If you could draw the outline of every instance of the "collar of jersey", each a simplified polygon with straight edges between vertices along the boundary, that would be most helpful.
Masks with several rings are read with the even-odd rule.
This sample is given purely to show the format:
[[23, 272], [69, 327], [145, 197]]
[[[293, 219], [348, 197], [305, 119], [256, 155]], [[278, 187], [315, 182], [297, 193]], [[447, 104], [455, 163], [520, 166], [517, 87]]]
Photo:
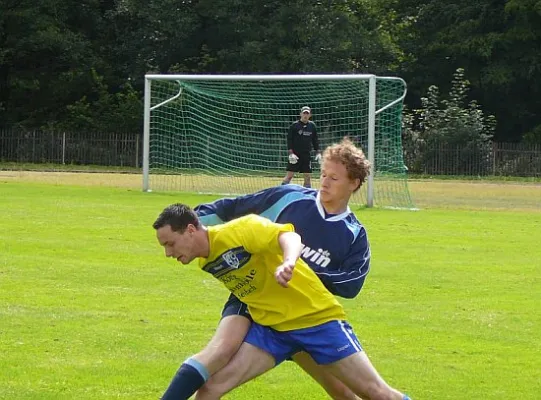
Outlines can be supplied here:
[[351, 212], [351, 211], [348, 205], [347, 208], [343, 213], [335, 215], [331, 217], [327, 218], [326, 217], [325, 209], [321, 203], [320, 197], [320, 193], [318, 190], [316, 198], [316, 203], [319, 214], [320, 213], [321, 217], [327, 221], [339, 221], [345, 219]]

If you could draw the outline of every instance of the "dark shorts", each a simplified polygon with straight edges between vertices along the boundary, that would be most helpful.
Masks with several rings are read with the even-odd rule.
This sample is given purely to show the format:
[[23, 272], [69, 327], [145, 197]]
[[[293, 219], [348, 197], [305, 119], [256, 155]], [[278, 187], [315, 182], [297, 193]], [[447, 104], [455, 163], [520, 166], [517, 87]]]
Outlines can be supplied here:
[[241, 302], [237, 297], [231, 294], [224, 306], [222, 312], [222, 318], [232, 315], [238, 315], [243, 316], [247, 318], [251, 321], [253, 321], [251, 316], [249, 313], [248, 308], [246, 304]]
[[311, 163], [311, 155], [309, 154], [298, 154], [296, 155], [300, 158], [296, 164], [292, 164], [288, 162], [286, 169], [286, 171], [305, 173], [310, 173], [312, 172]]

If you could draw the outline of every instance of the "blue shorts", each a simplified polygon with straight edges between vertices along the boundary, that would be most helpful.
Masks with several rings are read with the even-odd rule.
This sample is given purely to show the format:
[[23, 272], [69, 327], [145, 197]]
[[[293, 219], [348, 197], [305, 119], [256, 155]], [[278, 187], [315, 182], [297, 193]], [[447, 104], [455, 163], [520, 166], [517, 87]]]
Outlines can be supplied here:
[[289, 358], [294, 354], [301, 351], [307, 352], [319, 364], [329, 364], [338, 361], [363, 350], [350, 325], [345, 321], [334, 320], [317, 326], [301, 329], [286, 331], [277, 331], [268, 327], [253, 323], [244, 341], [272, 355], [277, 365]]

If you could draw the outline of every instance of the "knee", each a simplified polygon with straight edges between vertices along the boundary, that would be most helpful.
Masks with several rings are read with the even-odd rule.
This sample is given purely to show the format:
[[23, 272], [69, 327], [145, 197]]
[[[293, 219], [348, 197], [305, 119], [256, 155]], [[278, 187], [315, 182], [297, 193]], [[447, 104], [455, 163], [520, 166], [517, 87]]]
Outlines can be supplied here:
[[212, 350], [214, 352], [216, 361], [224, 365], [228, 363], [238, 350], [240, 346], [239, 342], [233, 341], [223, 340], [215, 346]]
[[355, 394], [355, 393], [345, 386], [338, 386], [336, 387], [329, 388], [328, 387], [327, 392], [332, 399], [335, 400], [358, 400], [358, 398]]
[[375, 382], [367, 387], [367, 395], [369, 400], [391, 400], [396, 399], [395, 393], [389, 386], [384, 383], [380, 382]]
[[240, 344], [234, 341], [230, 341], [225, 339], [210, 344], [202, 351], [194, 356], [194, 358], [206, 365], [212, 375], [227, 364], [238, 350]]
[[196, 400], [212, 400], [219, 399], [227, 393], [222, 386], [213, 382], [212, 378], [208, 381], [197, 391]]

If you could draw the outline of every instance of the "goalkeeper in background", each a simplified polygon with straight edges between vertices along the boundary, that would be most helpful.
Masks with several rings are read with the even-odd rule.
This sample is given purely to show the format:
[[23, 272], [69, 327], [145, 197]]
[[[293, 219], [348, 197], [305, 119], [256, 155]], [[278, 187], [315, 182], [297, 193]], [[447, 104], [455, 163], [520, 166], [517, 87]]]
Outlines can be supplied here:
[[288, 154], [288, 163], [286, 169], [287, 172], [282, 184], [289, 184], [296, 171], [304, 174], [304, 187], [311, 188], [311, 154], [312, 146], [316, 153], [315, 160], [321, 163], [321, 154], [319, 148], [319, 143], [317, 135], [316, 125], [310, 120], [311, 114], [311, 108], [307, 106], [303, 106], [300, 112], [300, 119], [291, 125], [289, 129], [287, 138]]

